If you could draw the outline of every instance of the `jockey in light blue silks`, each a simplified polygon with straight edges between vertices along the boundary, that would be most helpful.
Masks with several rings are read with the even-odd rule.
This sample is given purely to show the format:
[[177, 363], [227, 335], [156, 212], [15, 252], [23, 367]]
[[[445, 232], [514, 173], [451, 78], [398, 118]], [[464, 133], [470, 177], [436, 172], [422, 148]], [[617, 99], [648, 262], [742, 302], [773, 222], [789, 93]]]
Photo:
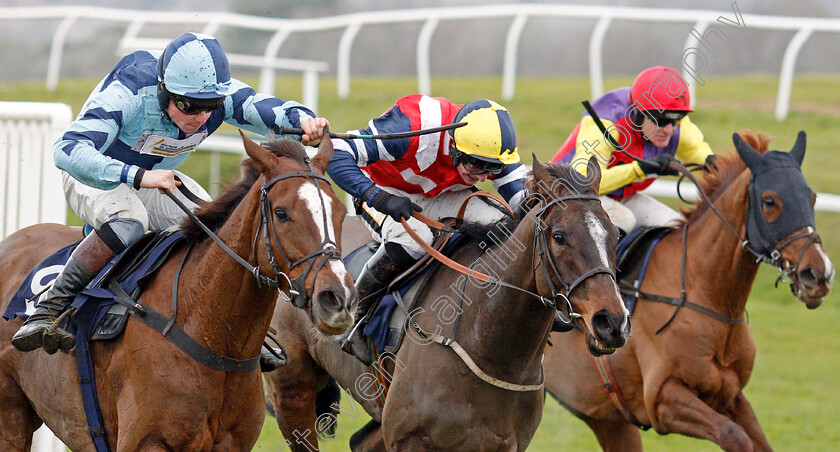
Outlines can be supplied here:
[[182, 184], [202, 199], [209, 200], [209, 195], [192, 179], [175, 171], [206, 137], [218, 129], [225, 122], [266, 136], [279, 133], [281, 127], [299, 127], [305, 131], [301, 141], [307, 145], [318, 145], [329, 123], [299, 103], [256, 93], [253, 88], [230, 76], [229, 62], [219, 42], [211, 36], [188, 32], [173, 40], [162, 52], [138, 51], [125, 56], [94, 89], [77, 116], [53, 147], [55, 163], [62, 171], [65, 196], [71, 209], [94, 230], [78, 246], [48, 292], [42, 297], [35, 311], [13, 337], [12, 344], [21, 351], [31, 351], [43, 346], [48, 353], [75, 347], [75, 338], [58, 326], [56, 320], [74, 298], [112, 258], [151, 229], [156, 230], [179, 223], [185, 214], [160, 190], [169, 189], [190, 208], [196, 206], [174, 188]]

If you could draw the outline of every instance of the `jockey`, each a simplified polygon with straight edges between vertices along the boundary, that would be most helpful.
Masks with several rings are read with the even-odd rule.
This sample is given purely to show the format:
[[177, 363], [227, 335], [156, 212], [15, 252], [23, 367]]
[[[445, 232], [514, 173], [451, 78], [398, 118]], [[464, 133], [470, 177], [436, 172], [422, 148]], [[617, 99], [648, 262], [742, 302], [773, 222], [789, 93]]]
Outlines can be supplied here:
[[553, 162], [570, 163], [584, 175], [587, 162], [592, 155], [596, 156], [602, 168], [602, 177], [600, 187], [602, 205], [613, 223], [626, 234], [636, 228], [671, 224], [682, 218], [680, 214], [650, 196], [640, 193], [660, 175], [677, 175], [667, 164], [675, 157], [685, 163], [696, 163], [708, 168], [714, 166], [715, 157], [700, 130], [686, 115], [692, 111], [687, 84], [674, 69], [658, 66], [642, 71], [630, 87], [619, 88], [606, 93], [591, 104], [605, 127], [627, 153], [646, 160], [636, 162], [615, 149], [606, 139], [590, 115], [586, 114], [554, 157]]
[[[369, 140], [334, 140], [335, 153], [326, 170], [338, 185], [355, 198], [357, 211], [381, 245], [366, 265], [356, 283], [359, 299], [356, 323], [340, 340], [343, 349], [369, 365], [373, 359], [361, 333], [380, 294], [394, 278], [426, 254], [424, 249], [410, 237], [399, 221], [403, 218], [430, 245], [434, 235], [429, 227], [411, 216], [414, 211], [421, 211], [435, 219], [454, 217], [465, 198], [471, 194], [473, 184], [490, 179], [497, 191], [514, 207], [524, 201], [526, 169], [519, 161], [514, 124], [507, 110], [493, 101], [481, 99], [460, 105], [445, 99], [416, 94], [401, 98], [383, 115], [370, 121], [369, 128], [353, 132], [360, 134], [380, 134], [413, 131], [463, 122], [467, 125], [447, 131], [401, 139]], [[506, 214], [479, 199], [469, 203], [465, 217], [482, 224], [491, 224], [504, 219]]]
[[62, 172], [65, 197], [71, 209], [94, 230], [78, 246], [48, 292], [42, 298], [35, 311], [13, 337], [12, 344], [21, 351], [31, 351], [43, 346], [48, 353], [75, 347], [75, 339], [57, 325], [57, 319], [75, 297], [112, 259], [149, 230], [162, 229], [179, 223], [186, 215], [161, 190], [168, 189], [191, 209], [197, 206], [174, 188], [182, 184], [205, 201], [211, 197], [194, 181], [176, 170], [205, 138], [226, 122], [262, 135], [278, 133], [281, 126], [301, 127], [304, 131], [303, 144], [317, 145], [329, 124], [301, 104], [255, 93], [254, 89], [230, 76], [229, 63], [220, 43], [211, 36], [188, 32], [172, 40], [163, 51], [138, 51], [125, 56], [94, 89], [77, 116], [53, 147], [55, 163]]

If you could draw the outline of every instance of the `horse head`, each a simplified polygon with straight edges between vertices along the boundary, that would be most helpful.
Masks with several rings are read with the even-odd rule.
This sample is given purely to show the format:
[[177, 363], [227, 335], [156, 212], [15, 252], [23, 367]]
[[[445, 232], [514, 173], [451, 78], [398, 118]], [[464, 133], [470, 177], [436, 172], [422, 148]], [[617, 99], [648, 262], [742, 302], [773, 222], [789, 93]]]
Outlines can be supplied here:
[[568, 165], [554, 164], [543, 165], [534, 157], [532, 178], [529, 182], [530, 196], [540, 201], [535, 207], [538, 226], [535, 238], [540, 248], [537, 254], [542, 261], [535, 264], [538, 291], [542, 296], [554, 298], [558, 311], [571, 318], [586, 333], [589, 352], [596, 356], [611, 353], [626, 343], [630, 328], [630, 317], [619, 294], [614, 273], [618, 230], [610, 221], [598, 198], [601, 173], [600, 168], [594, 157], [589, 160], [585, 176]]
[[769, 151], [761, 153], [757, 151], [738, 134], [733, 134], [733, 141], [739, 156], [751, 171], [746, 229], [747, 241], [750, 247], [756, 254], [769, 257], [768, 261], [780, 267], [784, 275], [790, 275], [792, 292], [811, 309], [818, 307], [830, 290], [835, 272], [832, 264], [822, 247], [820, 238], [816, 231], [814, 208], [816, 193], [810, 188], [801, 171], [806, 145], [806, 135], [804, 131], [800, 131], [791, 152]]
[[260, 218], [254, 218], [256, 233], [254, 247], [259, 268], [271, 268], [281, 287], [288, 287], [290, 300], [298, 307], [306, 310], [319, 331], [327, 335], [340, 334], [352, 324], [351, 304], [356, 300], [355, 287], [340, 258], [341, 227], [346, 212], [344, 205], [336, 196], [324, 174], [333, 153], [332, 141], [327, 137], [322, 140], [316, 156], [310, 161], [302, 144], [296, 141], [285, 139], [268, 142], [265, 148], [249, 139], [240, 131], [248, 155], [262, 175]]

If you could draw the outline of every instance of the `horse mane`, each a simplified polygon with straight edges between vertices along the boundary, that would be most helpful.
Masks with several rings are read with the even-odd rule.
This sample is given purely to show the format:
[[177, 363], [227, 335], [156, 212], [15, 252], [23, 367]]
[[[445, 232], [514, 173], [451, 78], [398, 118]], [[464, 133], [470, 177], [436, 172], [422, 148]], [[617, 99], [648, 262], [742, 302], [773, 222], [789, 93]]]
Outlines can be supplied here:
[[[711, 202], [716, 201], [722, 194], [738, 177], [747, 168], [736, 152], [730, 152], [724, 155], [719, 155], [716, 162], [717, 170], [713, 169], [706, 177], [698, 180], [700, 188], [709, 198]], [[743, 130], [738, 133], [752, 148], [761, 153], [768, 151], [771, 138], [762, 132], [755, 133], [749, 130]], [[705, 211], [709, 210], [709, 204], [701, 197], [693, 207], [680, 209], [689, 223], [701, 217]]]
[[[246, 157], [240, 164], [241, 180], [227, 183], [223, 188], [223, 193], [215, 200], [202, 205], [194, 212], [197, 218], [213, 232], [217, 232], [226, 221], [234, 210], [247, 194], [260, 176], [260, 172], [252, 160]], [[262, 146], [278, 158], [288, 158], [300, 164], [305, 165], [306, 152], [299, 142], [289, 139], [282, 138], [266, 142]], [[180, 228], [184, 237], [191, 242], [199, 242], [209, 238], [196, 222], [188, 217], [182, 221]]]
[[[561, 195], [558, 191], [561, 187], [568, 191], [579, 193], [587, 193], [591, 191], [588, 181], [569, 164], [555, 163], [546, 163], [545, 167], [552, 179], [550, 185], [537, 181], [532, 170], [525, 184], [529, 193], [537, 193], [549, 188], [553, 191], [552, 195]], [[465, 220], [459, 230], [470, 238], [470, 243], [492, 243], [497, 246], [499, 237], [505, 237], [507, 232], [512, 231], [517, 227], [521, 217], [515, 220], [511, 217], [507, 217], [498, 223], [486, 224], [477, 223]], [[537, 196], [530, 196], [523, 201], [524, 209], [519, 210], [522, 217], [539, 202], [541, 198]], [[511, 206], [515, 212], [518, 206]]]

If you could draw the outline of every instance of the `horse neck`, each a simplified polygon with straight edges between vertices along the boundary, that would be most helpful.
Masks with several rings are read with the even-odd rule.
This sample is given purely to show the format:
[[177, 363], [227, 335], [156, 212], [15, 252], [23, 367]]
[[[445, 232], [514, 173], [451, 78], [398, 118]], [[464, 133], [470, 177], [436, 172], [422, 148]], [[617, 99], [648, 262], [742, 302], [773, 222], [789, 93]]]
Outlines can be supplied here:
[[[687, 247], [686, 284], [691, 288], [688, 293], [697, 293], [702, 296], [696, 302], [706, 300], [716, 311], [733, 318], [739, 318], [743, 316], [747, 299], [758, 269], [754, 256], [742, 247], [740, 239], [709, 209], [696, 221], [689, 225]], [[740, 234], [744, 234], [747, 211], [747, 196], [749, 177], [747, 173], [738, 177], [726, 191], [719, 196], [713, 204], [722, 217]]]
[[[471, 330], [478, 331], [480, 339], [474, 346], [481, 349], [492, 367], [503, 372], [507, 370], [512, 378], [539, 371], [550, 323], [554, 312], [547, 308], [535, 297], [520, 291], [492, 286], [482, 288], [468, 284], [467, 295], [478, 303], [476, 323]], [[490, 275], [533, 293], [537, 291], [533, 265], [535, 260], [534, 239], [536, 220], [532, 212], [518, 226], [500, 245], [489, 249], [479, 257], [477, 270], [486, 269]]]
[[[213, 349], [220, 353], [225, 352], [241, 358], [249, 358], [257, 353], [265, 337], [278, 292], [271, 288], [259, 287], [253, 274], [236, 262], [212, 240], [207, 239], [194, 249], [180, 279], [179, 302], [187, 304], [189, 326], [203, 333], [203, 337]], [[253, 255], [252, 242], [259, 220], [259, 209], [258, 196], [252, 190], [234, 211], [228, 220], [217, 233], [218, 237], [237, 254], [247, 261], [252, 263], [256, 261]]]

